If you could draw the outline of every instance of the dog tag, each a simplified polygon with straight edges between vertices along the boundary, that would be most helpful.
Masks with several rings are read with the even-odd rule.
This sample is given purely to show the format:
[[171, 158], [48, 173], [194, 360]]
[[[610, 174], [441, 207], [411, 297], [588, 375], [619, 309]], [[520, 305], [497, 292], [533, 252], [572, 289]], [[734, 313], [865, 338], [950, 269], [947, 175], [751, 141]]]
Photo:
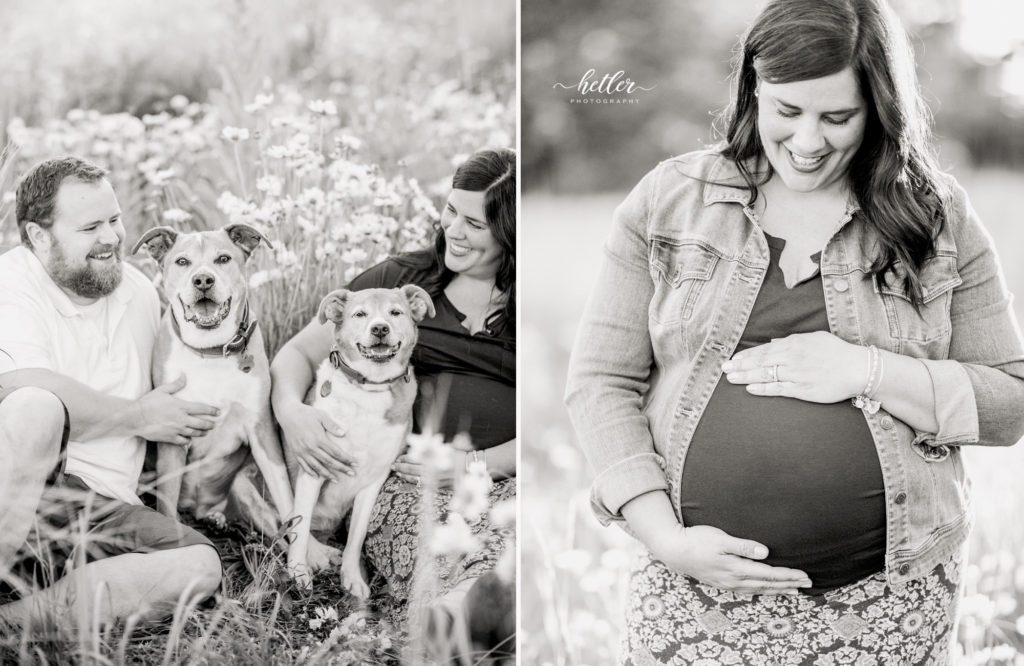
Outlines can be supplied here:
[[250, 353], [244, 353], [239, 356], [238, 363], [239, 367], [243, 372], [248, 373], [251, 371], [254, 365], [254, 358]]
[[321, 397], [326, 397], [330, 395], [332, 388], [330, 381], [326, 381], [321, 385], [320, 392]]

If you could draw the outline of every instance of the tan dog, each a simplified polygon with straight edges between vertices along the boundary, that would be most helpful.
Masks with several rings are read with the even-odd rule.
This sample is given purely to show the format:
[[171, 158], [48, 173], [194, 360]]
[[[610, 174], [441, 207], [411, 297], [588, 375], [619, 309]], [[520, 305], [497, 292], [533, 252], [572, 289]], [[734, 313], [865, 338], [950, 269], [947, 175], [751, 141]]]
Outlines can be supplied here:
[[288, 566], [299, 587], [310, 587], [310, 529], [334, 531], [351, 508], [352, 517], [342, 557], [341, 576], [343, 587], [360, 599], [370, 594], [359, 562], [374, 503], [395, 459], [403, 452], [412, 423], [412, 408], [417, 386], [409, 359], [419, 336], [416, 324], [435, 312], [431, 297], [419, 286], [407, 285], [399, 289], [338, 290], [327, 295], [318, 307], [320, 323], [335, 322], [335, 345], [329, 357], [321, 364], [307, 402], [331, 415], [345, 427], [344, 447], [356, 460], [356, 475], [336, 481], [311, 476], [299, 471], [295, 484], [296, 537], [288, 548]]
[[[269, 365], [260, 330], [248, 300], [244, 264], [261, 242], [270, 243], [261, 233], [246, 224], [234, 224], [215, 231], [180, 233], [169, 227], [157, 227], [146, 232], [132, 250], [136, 253], [144, 244], [162, 269], [162, 289], [168, 302], [154, 351], [152, 376], [157, 385], [185, 376], [187, 385], [176, 394], [180, 398], [216, 406], [220, 411], [215, 427], [186, 446], [158, 442], [158, 509], [168, 516], [177, 517], [179, 508], [193, 511], [196, 517], [223, 525], [229, 506], [257, 529], [272, 535], [292, 510], [292, 492], [280, 444], [271, 418]], [[260, 483], [250, 462], [255, 459], [277, 511], [269, 506], [258, 489]]]

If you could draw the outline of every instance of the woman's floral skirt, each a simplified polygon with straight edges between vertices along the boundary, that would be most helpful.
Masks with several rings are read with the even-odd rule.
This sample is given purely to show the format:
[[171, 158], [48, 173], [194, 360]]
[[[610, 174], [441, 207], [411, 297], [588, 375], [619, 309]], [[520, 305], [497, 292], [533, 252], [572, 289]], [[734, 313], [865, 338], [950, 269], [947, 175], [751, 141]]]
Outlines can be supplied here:
[[644, 552], [631, 576], [626, 636], [620, 662], [634, 666], [674, 665], [801, 666], [830, 666], [844, 664], [860, 666], [909, 666], [946, 664], [955, 626], [961, 576], [962, 553], [958, 553], [924, 576], [895, 587], [888, 586], [882, 572], [821, 595], [772, 595], [744, 596], [699, 583], [695, 579], [673, 572]]
[[[378, 574], [383, 576], [388, 586], [388, 604], [382, 609], [395, 626], [404, 626], [408, 616], [408, 603], [413, 588], [418, 549], [425, 547], [420, 540], [420, 520], [422, 511], [421, 488], [392, 475], [388, 478], [374, 506], [364, 548], [364, 552]], [[435, 576], [431, 586], [435, 595], [440, 596], [464, 580], [478, 577], [494, 568], [507, 545], [514, 544], [514, 530], [492, 525], [488, 517], [489, 509], [505, 500], [515, 501], [516, 493], [515, 478], [494, 482], [488, 496], [488, 508], [479, 521], [468, 526], [481, 544], [480, 548], [454, 561], [441, 557], [435, 560], [433, 569]], [[433, 503], [433, 523], [446, 522], [452, 495], [450, 488], [436, 491]]]

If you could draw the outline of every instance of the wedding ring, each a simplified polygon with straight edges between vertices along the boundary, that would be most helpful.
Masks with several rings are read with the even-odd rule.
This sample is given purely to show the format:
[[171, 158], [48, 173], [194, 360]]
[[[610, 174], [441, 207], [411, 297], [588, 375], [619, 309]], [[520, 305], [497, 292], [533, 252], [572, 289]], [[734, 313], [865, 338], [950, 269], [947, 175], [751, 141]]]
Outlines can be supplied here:
[[421, 483], [421, 478], [418, 476], [415, 477], [416, 481], [416, 484], [417, 488], [420, 488], [422, 484]]
[[771, 376], [772, 374], [771, 380], [775, 383], [779, 382], [778, 371], [780, 365], [776, 364], [771, 367]]

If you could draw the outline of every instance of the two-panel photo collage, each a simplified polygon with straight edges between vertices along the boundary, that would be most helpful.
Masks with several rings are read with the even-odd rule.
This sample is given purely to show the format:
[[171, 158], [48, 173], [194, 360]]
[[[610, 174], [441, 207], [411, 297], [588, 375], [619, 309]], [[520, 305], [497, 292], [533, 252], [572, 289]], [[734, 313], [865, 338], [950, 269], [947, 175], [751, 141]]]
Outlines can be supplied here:
[[1024, 354], [1024, 5], [1018, 0], [600, 0], [4, 0], [0, 15], [0, 664], [62, 665], [849, 666], [1024, 666], [1024, 443]]

